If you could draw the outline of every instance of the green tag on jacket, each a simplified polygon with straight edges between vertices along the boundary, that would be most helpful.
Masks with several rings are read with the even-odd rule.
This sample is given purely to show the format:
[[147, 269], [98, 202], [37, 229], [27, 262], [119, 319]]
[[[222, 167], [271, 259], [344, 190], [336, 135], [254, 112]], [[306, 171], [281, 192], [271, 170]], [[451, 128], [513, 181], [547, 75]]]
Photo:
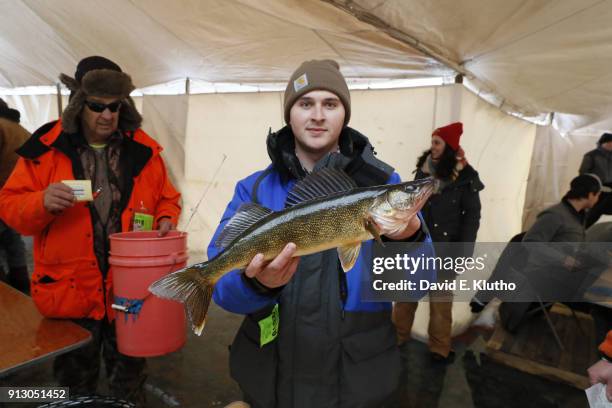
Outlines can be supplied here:
[[269, 316], [259, 321], [260, 333], [260, 348], [271, 342], [278, 336], [279, 328], [279, 306], [277, 303]]
[[133, 231], [151, 231], [153, 228], [153, 223], [154, 219], [153, 215], [136, 212], [134, 215], [133, 224]]

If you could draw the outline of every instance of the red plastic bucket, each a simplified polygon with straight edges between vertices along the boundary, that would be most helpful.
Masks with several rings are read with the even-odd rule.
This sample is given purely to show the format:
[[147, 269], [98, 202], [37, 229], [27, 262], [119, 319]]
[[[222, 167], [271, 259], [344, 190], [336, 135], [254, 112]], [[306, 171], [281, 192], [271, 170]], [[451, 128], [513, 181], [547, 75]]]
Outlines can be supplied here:
[[151, 294], [148, 290], [149, 285], [160, 278], [172, 272], [185, 267], [188, 257], [186, 251], [187, 234], [177, 231], [170, 231], [165, 237], [158, 237], [158, 231], [135, 231], [110, 235], [110, 255], [109, 262], [112, 268], [113, 274], [115, 320], [118, 348], [122, 354], [138, 357], [148, 357], [164, 355], [177, 350], [183, 346], [186, 340], [185, 319], [183, 305], [178, 302], [159, 298]]

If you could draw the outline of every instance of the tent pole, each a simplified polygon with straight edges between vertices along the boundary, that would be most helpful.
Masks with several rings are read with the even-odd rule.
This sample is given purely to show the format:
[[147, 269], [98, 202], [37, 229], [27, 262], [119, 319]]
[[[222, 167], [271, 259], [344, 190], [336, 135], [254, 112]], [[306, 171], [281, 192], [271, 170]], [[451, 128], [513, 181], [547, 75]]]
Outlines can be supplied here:
[[62, 103], [61, 87], [59, 83], [56, 83], [57, 97], [58, 116], [61, 116], [63, 110]]
[[190, 78], [188, 77], [186, 78], [185, 87], [185, 94], [188, 95], [190, 94]]
[[431, 131], [433, 134], [433, 131], [436, 127], [437, 115], [438, 95], [438, 87], [434, 87], [434, 96], [433, 111], [432, 120]]

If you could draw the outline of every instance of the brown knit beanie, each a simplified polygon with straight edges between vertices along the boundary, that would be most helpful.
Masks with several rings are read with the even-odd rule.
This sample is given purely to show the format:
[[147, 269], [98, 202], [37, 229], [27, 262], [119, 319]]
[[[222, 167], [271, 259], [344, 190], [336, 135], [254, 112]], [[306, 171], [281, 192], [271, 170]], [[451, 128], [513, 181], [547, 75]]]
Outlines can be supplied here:
[[345, 111], [344, 125], [348, 124], [350, 117], [350, 95], [348, 87], [336, 61], [327, 59], [329, 60], [312, 60], [304, 62], [299, 67], [292, 75], [287, 85], [284, 95], [284, 114], [285, 122], [289, 125], [290, 111], [294, 103], [303, 95], [314, 90], [326, 90], [333, 93], [338, 96], [344, 107]]

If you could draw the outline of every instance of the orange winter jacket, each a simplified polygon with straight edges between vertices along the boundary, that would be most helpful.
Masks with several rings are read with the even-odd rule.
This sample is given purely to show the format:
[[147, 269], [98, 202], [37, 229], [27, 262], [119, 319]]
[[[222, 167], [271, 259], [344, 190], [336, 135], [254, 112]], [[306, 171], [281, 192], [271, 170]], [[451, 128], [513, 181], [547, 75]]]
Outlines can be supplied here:
[[610, 359], [612, 359], [612, 330], [609, 330], [607, 334], [606, 338], [602, 344], [600, 345], [599, 350], [603, 353]]
[[[59, 318], [84, 318], [101, 319], [106, 315], [112, 320], [112, 270], [103, 279], [94, 251], [93, 224], [88, 202], [79, 202], [56, 217], [45, 210], [43, 203], [44, 190], [52, 183], [78, 178], [77, 171], [82, 168], [73, 140], [75, 136], [62, 132], [61, 120], [42, 126], [17, 152], [20, 157], [13, 172], [0, 192], [0, 217], [10, 226], [22, 234], [34, 236], [34, 268], [31, 287], [32, 298], [43, 316]], [[122, 154], [126, 154], [128, 170], [126, 194], [122, 198], [121, 226], [123, 231], [128, 231], [134, 210], [140, 208], [141, 201], [147, 209], [153, 209], [156, 225], [160, 218], [169, 217], [176, 226], [180, 212], [180, 196], [169, 179], [164, 162], [160, 154], [163, 148], [140, 129], [126, 134]]]

